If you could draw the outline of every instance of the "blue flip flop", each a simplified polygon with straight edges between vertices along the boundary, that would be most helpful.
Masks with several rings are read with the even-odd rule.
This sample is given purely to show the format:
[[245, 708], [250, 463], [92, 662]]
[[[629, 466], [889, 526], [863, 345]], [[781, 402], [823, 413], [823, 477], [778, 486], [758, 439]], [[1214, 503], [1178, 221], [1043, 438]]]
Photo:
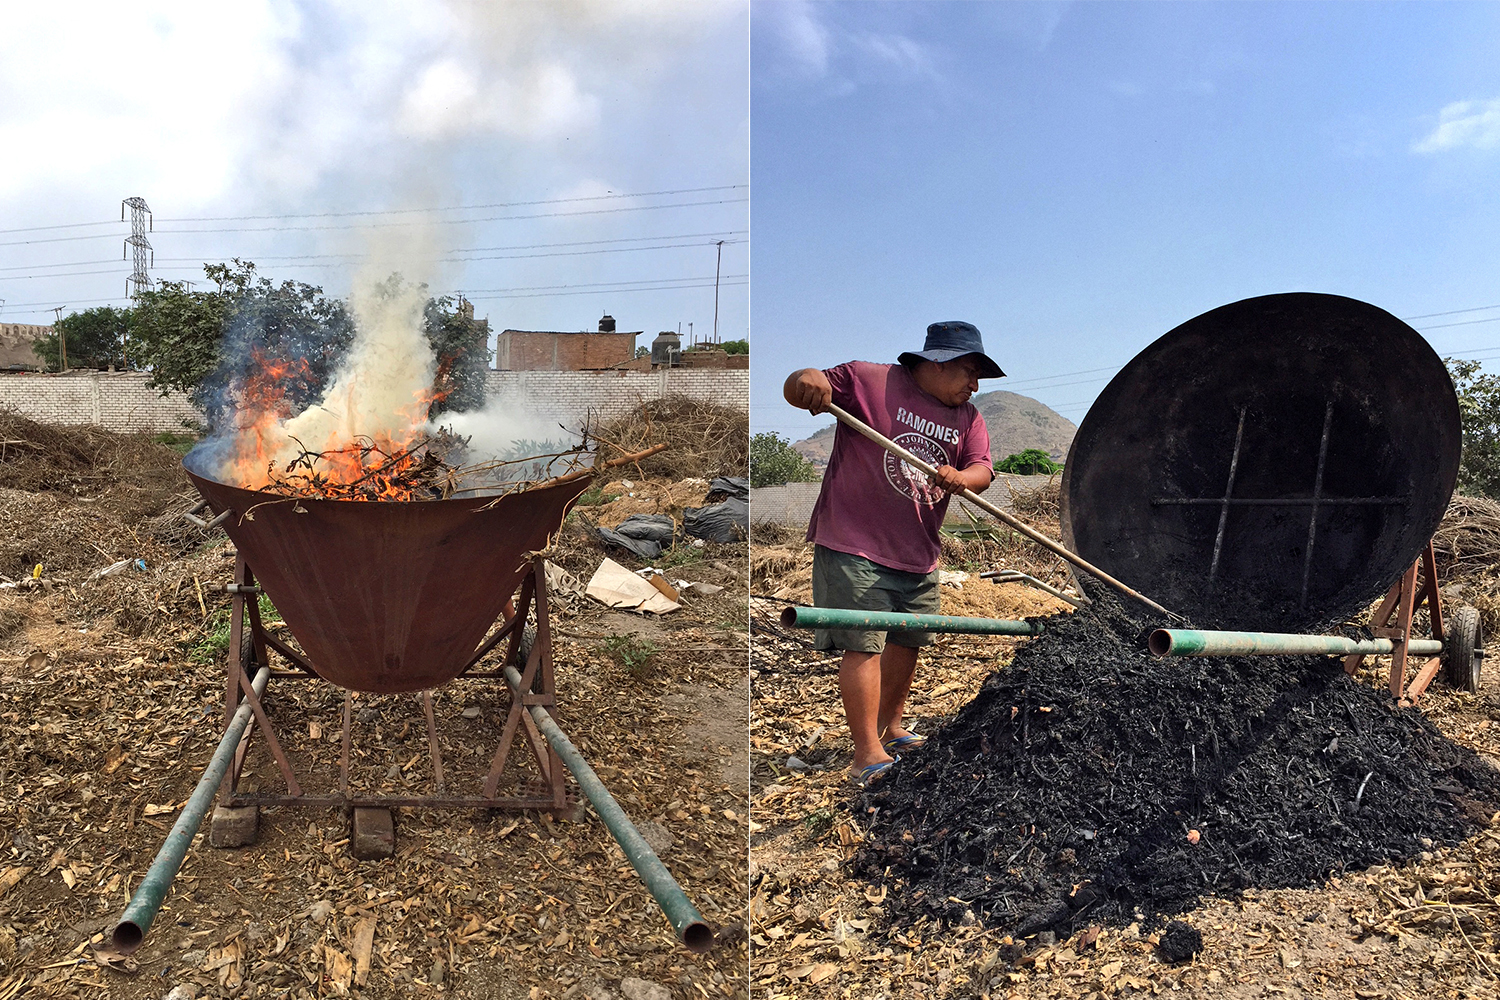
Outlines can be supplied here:
[[875, 781], [882, 777], [894, 766], [895, 760], [889, 760], [870, 765], [856, 772], [851, 771], [851, 775], [861, 788], [868, 788]]
[[918, 749], [925, 745], [927, 741], [926, 737], [915, 733], [909, 733], [902, 736], [893, 738], [882, 742], [883, 748], [894, 756], [899, 751], [905, 752]]

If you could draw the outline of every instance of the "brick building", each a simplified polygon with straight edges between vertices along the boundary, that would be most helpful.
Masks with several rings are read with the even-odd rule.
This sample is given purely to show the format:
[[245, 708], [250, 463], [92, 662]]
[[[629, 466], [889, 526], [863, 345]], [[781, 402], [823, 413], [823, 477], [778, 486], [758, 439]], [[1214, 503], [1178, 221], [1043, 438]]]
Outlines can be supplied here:
[[635, 354], [635, 341], [640, 332], [616, 332], [614, 319], [606, 314], [600, 321], [598, 331], [562, 332], [505, 330], [500, 333], [497, 342], [495, 366], [498, 370], [523, 371], [573, 371], [608, 368], [633, 359]]
[[48, 337], [52, 331], [51, 326], [10, 323], [0, 323], [0, 370], [26, 371], [40, 371], [44, 363], [35, 353], [32, 345], [34, 340]]

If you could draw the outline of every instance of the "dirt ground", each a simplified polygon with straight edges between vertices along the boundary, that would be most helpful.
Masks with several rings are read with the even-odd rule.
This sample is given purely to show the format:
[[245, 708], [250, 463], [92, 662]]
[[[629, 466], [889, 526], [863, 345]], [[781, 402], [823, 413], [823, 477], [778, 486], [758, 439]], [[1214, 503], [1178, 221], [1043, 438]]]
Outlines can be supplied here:
[[[1429, 850], [1410, 864], [1345, 873], [1318, 887], [1250, 891], [1231, 899], [1210, 899], [1182, 918], [1203, 935], [1204, 947], [1190, 962], [1168, 963], [1157, 953], [1158, 926], [1093, 927], [1060, 941], [1048, 932], [1020, 941], [979, 925], [944, 927], [925, 921], [899, 928], [888, 921], [887, 889], [849, 876], [850, 862], [863, 838], [863, 815], [847, 771], [853, 753], [843, 726], [834, 657], [808, 648], [810, 634], [781, 629], [775, 617], [786, 603], [803, 601], [811, 552], [793, 537], [775, 533], [756, 540], [751, 553], [751, 979], [754, 998], [1035, 997], [1096, 998], [1153, 994], [1226, 997], [1493, 997], [1500, 974], [1500, 820], [1455, 848]], [[1007, 664], [1020, 639], [952, 636], [924, 653], [909, 709], [918, 731], [933, 731], [975, 696], [985, 676]], [[1476, 696], [1434, 685], [1424, 700], [1425, 710], [1445, 735], [1500, 764], [1500, 676], [1490, 672]], [[1004, 595], [977, 602], [946, 586], [944, 611], [1012, 617], [1051, 612], [1031, 609], [1037, 593], [1007, 583]], [[957, 546], [944, 553], [947, 564], [968, 569], [1003, 558], [1056, 584], [1061, 569], [1010, 547], [984, 552]], [[1361, 673], [1362, 681], [1384, 686], [1387, 661], [1383, 658]]]
[[[226, 538], [182, 532], [172, 514], [190, 503], [173, 455], [156, 455], [158, 496], [144, 504], [140, 486], [101, 474], [1, 484], [0, 524], [26, 527], [26, 544], [1, 551], [0, 669], [0, 1000], [27, 997], [207, 997], [436, 996], [522, 998], [746, 997], [746, 545], [682, 546], [665, 554], [668, 577], [721, 585], [719, 594], [685, 597], [681, 610], [655, 619], [611, 611], [589, 598], [566, 595], [554, 603], [560, 725], [644, 832], [719, 938], [709, 955], [688, 954], [591, 808], [576, 821], [532, 813], [398, 809], [395, 857], [363, 863], [349, 855], [349, 820], [334, 809], [267, 808], [253, 846], [225, 851], [208, 846], [206, 823], [143, 946], [128, 963], [97, 958], [92, 947], [110, 930], [175, 820], [220, 736], [228, 598], [210, 588], [230, 582], [234, 556]], [[357, 696], [353, 785], [413, 794], [432, 792], [421, 706], [411, 696]], [[275, 680], [267, 696], [267, 710], [290, 756], [320, 783], [337, 782], [343, 693], [320, 681]], [[436, 691], [435, 708], [451, 792], [474, 794], [509, 700], [485, 680], [458, 680]], [[606, 554], [634, 569], [641, 563], [601, 547], [591, 529], [597, 506], [573, 514], [550, 558], [585, 580]], [[269, 756], [252, 750], [245, 778], [268, 792], [285, 788]], [[90, 571], [138, 555], [147, 565], [88, 583]], [[608, 649], [621, 636], [637, 637], [628, 663]], [[646, 488], [672, 497], [676, 480], [652, 480]], [[703, 498], [697, 486], [676, 490], [693, 503]]]

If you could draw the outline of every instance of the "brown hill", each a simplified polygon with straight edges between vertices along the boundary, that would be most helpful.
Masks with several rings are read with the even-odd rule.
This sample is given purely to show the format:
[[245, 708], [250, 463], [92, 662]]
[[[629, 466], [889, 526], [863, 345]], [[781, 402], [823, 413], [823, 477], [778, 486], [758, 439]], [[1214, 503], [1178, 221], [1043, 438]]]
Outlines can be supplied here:
[[[1077, 426], [1037, 400], [1004, 390], [978, 394], [971, 400], [984, 417], [990, 434], [992, 459], [997, 462], [1010, 455], [1032, 448], [1043, 450], [1056, 461], [1062, 461], [1066, 455]], [[825, 466], [833, 443], [834, 425], [829, 425], [808, 438], [792, 444], [796, 450], [820, 468]]]

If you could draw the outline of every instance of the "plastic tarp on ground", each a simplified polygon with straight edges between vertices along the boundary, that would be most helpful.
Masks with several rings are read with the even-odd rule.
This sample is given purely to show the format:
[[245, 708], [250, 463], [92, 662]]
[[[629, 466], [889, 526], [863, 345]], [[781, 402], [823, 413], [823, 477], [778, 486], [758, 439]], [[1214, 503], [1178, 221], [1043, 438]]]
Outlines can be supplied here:
[[655, 559], [663, 549], [671, 545], [675, 534], [675, 523], [671, 517], [666, 515], [635, 514], [628, 517], [614, 529], [599, 527], [597, 532], [605, 542], [625, 549], [648, 561]]
[[684, 530], [686, 534], [713, 542], [724, 543], [740, 541], [748, 537], [749, 507], [749, 480], [741, 477], [717, 477], [710, 483], [708, 495], [726, 494], [728, 498], [719, 503], [697, 508], [685, 508], [684, 513]]

